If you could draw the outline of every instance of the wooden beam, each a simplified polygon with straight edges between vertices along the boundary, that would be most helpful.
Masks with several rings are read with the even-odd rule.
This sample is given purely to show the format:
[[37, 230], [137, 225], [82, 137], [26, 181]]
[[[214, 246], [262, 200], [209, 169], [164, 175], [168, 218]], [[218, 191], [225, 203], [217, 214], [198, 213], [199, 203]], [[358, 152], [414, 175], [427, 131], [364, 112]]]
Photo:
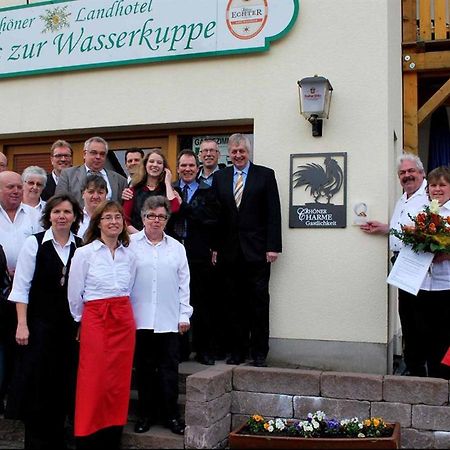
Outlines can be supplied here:
[[446, 100], [450, 95], [450, 78], [423, 106], [419, 109], [417, 117], [418, 125], [420, 126], [439, 106], [443, 105]]
[[403, 42], [413, 41], [417, 41], [416, 18], [417, 18], [416, 5], [416, 0], [402, 0], [402, 9], [403, 31]]
[[419, 7], [419, 33], [420, 39], [425, 41], [427, 40], [431, 40], [431, 0], [420, 0]]
[[417, 119], [418, 103], [418, 76], [416, 72], [412, 72], [408, 73], [404, 73], [403, 78], [403, 147], [405, 151], [412, 153], [418, 154], [418, 123]]
[[[413, 71], [418, 72], [432, 70], [437, 70], [450, 69], [450, 51], [440, 51], [432, 52], [416, 53], [413, 51], [404, 51], [403, 56], [403, 72], [411, 72]], [[408, 60], [405, 59], [406, 56], [410, 56]], [[412, 63], [415, 66], [411, 66]]]
[[435, 31], [435, 40], [446, 39], [447, 37], [446, 10], [446, 6], [447, 0], [434, 0], [434, 9]]

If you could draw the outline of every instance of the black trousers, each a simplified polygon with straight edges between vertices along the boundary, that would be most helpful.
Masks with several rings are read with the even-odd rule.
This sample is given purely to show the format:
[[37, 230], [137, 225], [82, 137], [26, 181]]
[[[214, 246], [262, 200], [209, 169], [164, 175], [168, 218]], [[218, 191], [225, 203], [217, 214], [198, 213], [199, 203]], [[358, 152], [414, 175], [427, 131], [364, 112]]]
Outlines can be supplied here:
[[442, 364], [441, 361], [450, 346], [450, 290], [436, 291], [428, 291], [420, 290], [417, 297], [418, 317], [417, 325], [420, 329], [420, 337], [423, 342], [424, 354], [429, 377], [450, 379], [450, 367]]
[[426, 345], [423, 336], [423, 328], [421, 324], [422, 320], [420, 316], [420, 301], [419, 297], [399, 289], [398, 292], [398, 308], [402, 330], [403, 340], [403, 354], [407, 370], [414, 376], [427, 376], [426, 365]]
[[[114, 426], [102, 429], [90, 435], [76, 438], [76, 450], [100, 450], [107, 449], [116, 450], [120, 449], [121, 445], [121, 439], [123, 430], [123, 426]], [[59, 448], [57, 447], [47, 447], [50, 448]]]
[[229, 290], [229, 297], [227, 303], [230, 309], [230, 340], [231, 354], [244, 359], [250, 351], [251, 358], [266, 357], [269, 350], [269, 311], [270, 297], [269, 293], [270, 263], [264, 262], [247, 262], [241, 253], [233, 264], [224, 264], [225, 280]]
[[190, 303], [193, 308], [193, 314], [191, 319], [192, 341], [193, 347], [197, 354], [205, 354], [214, 355], [215, 349], [215, 328], [217, 325], [216, 315], [217, 303], [216, 293], [217, 287], [213, 283], [214, 272], [212, 264], [207, 261], [189, 261], [190, 277]]
[[137, 330], [136, 339], [135, 359], [136, 381], [138, 393], [138, 413], [141, 418], [149, 418], [155, 421], [159, 411], [164, 421], [179, 418], [178, 405], [178, 381], [179, 347], [178, 333], [155, 333], [151, 330]]
[[63, 416], [56, 419], [56, 417], [50, 418], [46, 417], [38, 418], [31, 420], [24, 420], [24, 426], [25, 430], [24, 437], [24, 449], [29, 450], [65, 449], [66, 447], [64, 425], [64, 418]]

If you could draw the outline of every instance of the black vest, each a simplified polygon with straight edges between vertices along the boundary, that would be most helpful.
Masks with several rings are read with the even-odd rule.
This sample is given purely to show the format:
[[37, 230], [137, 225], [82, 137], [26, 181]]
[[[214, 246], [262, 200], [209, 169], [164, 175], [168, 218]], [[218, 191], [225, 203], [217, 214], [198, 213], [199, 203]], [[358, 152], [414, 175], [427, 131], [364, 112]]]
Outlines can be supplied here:
[[35, 235], [39, 245], [36, 257], [35, 271], [33, 277], [29, 294], [29, 302], [27, 310], [28, 317], [41, 318], [46, 322], [61, 322], [61, 325], [73, 326], [73, 319], [70, 312], [67, 296], [67, 284], [71, 261], [76, 248], [82, 245], [82, 239], [75, 237], [76, 246], [72, 242], [70, 248], [70, 253], [63, 285], [61, 285], [64, 264], [62, 262], [55, 249], [51, 240], [42, 243], [45, 232], [42, 232]]

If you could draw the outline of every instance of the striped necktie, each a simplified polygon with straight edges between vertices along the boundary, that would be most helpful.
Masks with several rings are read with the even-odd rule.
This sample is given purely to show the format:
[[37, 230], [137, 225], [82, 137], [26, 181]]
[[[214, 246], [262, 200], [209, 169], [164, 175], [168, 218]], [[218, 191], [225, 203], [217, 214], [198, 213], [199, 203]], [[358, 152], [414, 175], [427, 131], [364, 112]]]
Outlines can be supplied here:
[[238, 177], [236, 181], [236, 182], [234, 190], [234, 196], [237, 208], [239, 209], [241, 203], [243, 191], [243, 182], [242, 171], [237, 171]]

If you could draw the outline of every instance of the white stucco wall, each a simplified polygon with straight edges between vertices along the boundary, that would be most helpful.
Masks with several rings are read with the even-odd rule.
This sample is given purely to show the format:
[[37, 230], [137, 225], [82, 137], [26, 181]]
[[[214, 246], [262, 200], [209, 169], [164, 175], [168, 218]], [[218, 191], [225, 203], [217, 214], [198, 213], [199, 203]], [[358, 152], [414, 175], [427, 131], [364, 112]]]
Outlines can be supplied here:
[[[388, 290], [385, 282], [387, 267], [387, 238], [366, 235], [351, 225], [353, 203], [364, 201], [368, 204], [370, 217], [388, 222], [395, 179], [392, 175], [395, 153], [401, 149], [400, 141], [394, 144], [393, 132], [401, 139], [400, 0], [301, 0], [299, 18], [288, 35], [273, 43], [268, 53], [171, 62], [0, 80], [0, 97], [4, 106], [0, 111], [0, 135], [25, 134], [126, 125], [172, 124], [193, 122], [253, 119], [255, 144], [254, 162], [272, 167], [276, 171], [282, 202], [284, 250], [272, 273], [271, 336], [278, 338], [377, 343], [388, 343]], [[288, 229], [289, 157], [294, 152], [348, 152], [348, 190], [347, 229]], [[310, 125], [298, 114], [297, 80], [315, 74], [327, 76], [334, 88], [330, 117], [324, 124], [323, 138], [312, 138]]]

